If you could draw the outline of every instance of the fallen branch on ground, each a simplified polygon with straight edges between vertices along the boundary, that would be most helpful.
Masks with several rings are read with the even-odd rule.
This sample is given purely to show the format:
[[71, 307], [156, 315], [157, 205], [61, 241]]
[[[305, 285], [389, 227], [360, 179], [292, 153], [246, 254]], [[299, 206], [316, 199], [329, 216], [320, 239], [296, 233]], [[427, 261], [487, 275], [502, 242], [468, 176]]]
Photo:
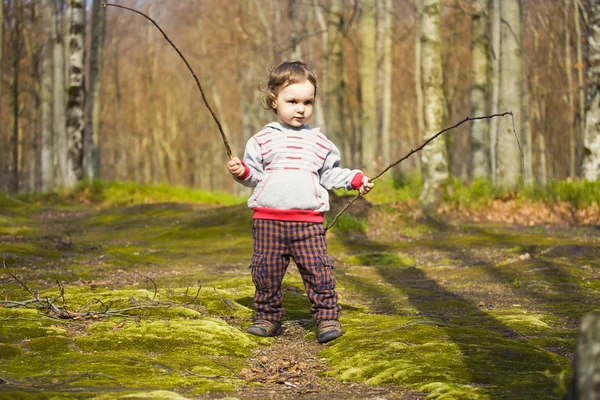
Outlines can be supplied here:
[[[154, 287], [154, 292], [152, 298], [148, 297], [142, 300], [131, 298], [128, 300], [136, 305], [123, 308], [117, 308], [113, 307], [113, 302], [106, 304], [101, 300], [94, 298], [87, 302], [84, 306], [77, 310], [70, 311], [67, 307], [67, 303], [65, 297], [65, 287], [63, 283], [56, 281], [59, 289], [59, 293], [55, 298], [43, 297], [36, 291], [32, 291], [16, 274], [9, 270], [4, 260], [3, 266], [8, 276], [18, 283], [21, 288], [31, 296], [31, 298], [23, 301], [7, 300], [0, 300], [0, 305], [6, 308], [34, 308], [43, 311], [48, 317], [62, 319], [69, 319], [73, 320], [106, 318], [116, 316], [126, 317], [131, 318], [132, 316], [126, 314], [133, 311], [155, 309], [178, 307], [184, 307], [188, 306], [198, 298], [202, 285], [198, 280], [198, 289], [193, 297], [185, 303], [167, 302], [156, 300], [158, 289], [157, 285], [150, 277], [144, 276], [144, 278], [150, 281]], [[103, 310], [91, 310], [90, 308], [96, 305], [100, 305]], [[185, 297], [188, 298], [189, 287], [186, 288]], [[57, 306], [57, 300], [61, 300], [62, 304]]]

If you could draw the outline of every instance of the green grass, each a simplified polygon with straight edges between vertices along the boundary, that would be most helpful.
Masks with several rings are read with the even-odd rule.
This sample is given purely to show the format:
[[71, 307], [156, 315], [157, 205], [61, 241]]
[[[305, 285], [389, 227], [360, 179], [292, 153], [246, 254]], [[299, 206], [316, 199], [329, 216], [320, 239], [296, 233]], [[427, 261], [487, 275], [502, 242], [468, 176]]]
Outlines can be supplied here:
[[[4, 193], [0, 193], [0, 206], [6, 211], [22, 210], [25, 202], [30, 207], [41, 205], [67, 206], [77, 204], [95, 204], [108, 207], [113, 206], [125, 206], [137, 204], [174, 202], [181, 203], [221, 205], [225, 206], [241, 204], [247, 200], [247, 195], [238, 196], [222, 191], [208, 191], [164, 184], [155, 185], [124, 182], [93, 181], [80, 183], [74, 190], [63, 188], [54, 192], [44, 193], [22, 194], [14, 198]], [[467, 183], [458, 178], [451, 178], [446, 186], [446, 195], [443, 201], [466, 207], [478, 207], [490, 200], [506, 198], [515, 198], [549, 203], [559, 201], [567, 202], [577, 207], [600, 202], [600, 181], [593, 182], [579, 181], [551, 181], [546, 186], [536, 185], [529, 186], [521, 185], [517, 190], [504, 190], [494, 186], [490, 180], [476, 179], [471, 183]], [[374, 189], [365, 197], [368, 201], [377, 204], [418, 201], [423, 183], [419, 174], [404, 174], [393, 170], [376, 180]], [[361, 221], [338, 221], [338, 225], [349, 225], [341, 231], [354, 230], [364, 231]], [[335, 193], [340, 196], [354, 196], [356, 192], [336, 188]]]
[[[49, 205], [68, 205], [82, 203], [92, 203], [107, 206], [125, 206], [137, 204], [177, 202], [184, 203], [222, 205], [234, 205], [242, 203], [246, 200], [246, 196], [237, 196], [230, 193], [219, 191], [210, 191], [187, 188], [180, 186], [173, 186], [166, 184], [153, 185], [130, 182], [116, 182], [94, 181], [92, 182], [82, 182], [73, 190], [64, 188], [53, 192], [39, 194], [26, 194], [19, 196], [19, 200], [12, 201], [25, 201], [29, 203]], [[4, 197], [0, 197], [0, 204], [4, 204]]]
[[515, 190], [508, 190], [494, 187], [491, 181], [479, 179], [467, 184], [455, 178], [450, 180], [447, 186], [447, 196], [444, 201], [467, 207], [477, 207], [486, 204], [487, 200], [514, 198], [527, 201], [550, 203], [557, 202], [568, 202], [576, 208], [600, 202], [600, 181], [591, 182], [581, 181], [551, 181], [545, 186], [537, 185], [523, 185]]
[[591, 182], [581, 181], [551, 181], [545, 186], [534, 186], [525, 188], [522, 195], [528, 199], [546, 202], [563, 201], [570, 203], [575, 206], [587, 205], [600, 202], [600, 181]]

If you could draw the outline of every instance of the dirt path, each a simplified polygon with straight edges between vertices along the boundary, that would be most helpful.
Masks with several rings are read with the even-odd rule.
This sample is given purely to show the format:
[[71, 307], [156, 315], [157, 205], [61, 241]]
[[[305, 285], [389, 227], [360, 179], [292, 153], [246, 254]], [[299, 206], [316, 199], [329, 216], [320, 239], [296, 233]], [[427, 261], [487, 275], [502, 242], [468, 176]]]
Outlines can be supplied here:
[[[337, 378], [325, 376], [328, 367], [325, 359], [319, 358], [318, 353], [325, 347], [318, 343], [311, 331], [313, 327], [310, 321], [302, 320], [285, 322], [283, 335], [275, 338], [272, 346], [262, 346], [256, 349], [249, 359], [249, 366], [241, 371], [240, 376], [246, 380], [247, 384], [237, 390], [233, 396], [239, 399], [342, 399], [362, 399], [411, 400], [424, 399], [426, 395], [389, 385], [368, 385], [364, 383], [339, 382]], [[203, 398], [218, 398], [214, 394]], [[231, 393], [222, 397], [232, 397]]]

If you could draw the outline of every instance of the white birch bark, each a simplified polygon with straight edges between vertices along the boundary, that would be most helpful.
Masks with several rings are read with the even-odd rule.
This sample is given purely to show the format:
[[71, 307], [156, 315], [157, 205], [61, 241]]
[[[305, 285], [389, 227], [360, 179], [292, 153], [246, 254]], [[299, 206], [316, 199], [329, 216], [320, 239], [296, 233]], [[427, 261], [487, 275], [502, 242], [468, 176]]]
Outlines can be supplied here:
[[588, 70], [588, 77], [589, 83], [587, 89], [586, 109], [584, 131], [584, 152], [582, 170], [583, 177], [589, 181], [594, 181], [598, 179], [600, 172], [600, 95], [599, 91], [600, 87], [600, 1], [596, 0], [589, 0], [589, 6], [588, 17], [590, 26], [588, 40], [589, 51], [588, 56], [589, 69]]
[[64, 185], [67, 172], [67, 142], [65, 112], [66, 99], [65, 72], [64, 31], [63, 32], [64, 0], [58, 0], [53, 2], [54, 8], [54, 26], [52, 39], [53, 47], [53, 123], [55, 159], [54, 163], [57, 167], [55, 178], [55, 184], [60, 185]]
[[[521, 37], [521, 7], [520, 0], [501, 0], [500, 5], [501, 22], [500, 69], [499, 109], [514, 112], [515, 126], [517, 135], [522, 135], [522, 116], [523, 110], [522, 93], [522, 60]], [[513, 131], [511, 120], [507, 118], [500, 121], [496, 145], [497, 155], [496, 165], [497, 185], [504, 188], [516, 188], [519, 182], [521, 171], [521, 156], [518, 144]]]
[[[444, 110], [444, 101], [442, 85], [443, 79], [441, 53], [441, 5], [439, 0], [425, 0], [422, 15], [421, 35], [422, 63], [422, 82], [424, 98], [424, 138], [427, 139], [442, 129]], [[421, 150], [421, 160], [423, 179], [423, 187], [420, 197], [421, 202], [427, 207], [433, 206], [441, 200], [443, 188], [448, 179], [449, 175], [445, 137], [442, 135]]]
[[[489, 105], [489, 81], [488, 77], [490, 52], [487, 34], [487, 20], [488, 0], [473, 0], [472, 7], [471, 34], [471, 78], [470, 99], [472, 116], [479, 116], [487, 114]], [[491, 166], [490, 153], [490, 128], [489, 119], [472, 121], [471, 126], [471, 178], [489, 179]]]
[[83, 164], [83, 141], [85, 125], [84, 121], [85, 91], [84, 87], [85, 31], [85, 12], [83, 0], [68, 0], [69, 33], [68, 37], [69, 51], [68, 69], [69, 71], [66, 116], [66, 125], [68, 145], [67, 166], [67, 173], [64, 184], [68, 187], [72, 187], [84, 177]]

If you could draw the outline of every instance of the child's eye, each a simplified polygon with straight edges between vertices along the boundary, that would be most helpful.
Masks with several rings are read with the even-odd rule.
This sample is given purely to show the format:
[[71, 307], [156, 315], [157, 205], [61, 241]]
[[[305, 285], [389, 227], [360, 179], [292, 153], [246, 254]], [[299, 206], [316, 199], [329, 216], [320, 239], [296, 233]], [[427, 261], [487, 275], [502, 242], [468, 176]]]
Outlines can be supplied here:
[[313, 101], [309, 101], [311, 100], [307, 101], [306, 100], [305, 105], [312, 105], [313, 103]]
[[292, 104], [296, 104], [296, 100], [289, 100], [288, 103]]

